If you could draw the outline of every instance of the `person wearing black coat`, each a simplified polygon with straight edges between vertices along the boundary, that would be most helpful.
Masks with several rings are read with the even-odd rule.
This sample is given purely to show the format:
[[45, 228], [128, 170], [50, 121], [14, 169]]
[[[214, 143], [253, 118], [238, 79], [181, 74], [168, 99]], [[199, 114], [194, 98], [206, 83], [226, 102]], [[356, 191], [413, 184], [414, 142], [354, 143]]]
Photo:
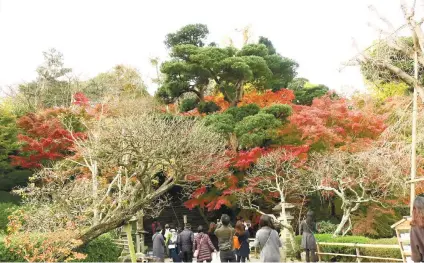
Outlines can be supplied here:
[[216, 224], [213, 222], [211, 222], [209, 227], [208, 234], [209, 237], [216, 250], [219, 251], [218, 240], [218, 239], [214, 232], [215, 232], [216, 228]]
[[237, 262], [246, 262], [246, 259], [250, 258], [249, 257], [250, 252], [249, 241], [249, 231], [245, 230], [245, 228], [244, 224], [240, 221], [239, 220], [236, 224], [235, 228], [236, 232], [236, 236], [237, 236], [239, 241], [240, 247], [236, 252], [237, 258]]

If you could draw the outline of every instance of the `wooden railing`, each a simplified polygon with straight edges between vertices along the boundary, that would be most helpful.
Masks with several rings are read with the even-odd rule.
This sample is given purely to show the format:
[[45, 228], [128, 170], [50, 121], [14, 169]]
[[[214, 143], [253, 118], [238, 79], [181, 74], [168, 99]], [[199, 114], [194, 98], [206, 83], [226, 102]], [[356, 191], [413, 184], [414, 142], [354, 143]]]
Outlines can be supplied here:
[[[317, 245], [317, 253], [318, 259], [321, 263], [322, 259], [322, 256], [337, 256], [352, 257], [356, 258], [357, 262], [361, 262], [361, 259], [370, 259], [379, 260], [392, 261], [403, 262], [403, 259], [397, 258], [388, 258], [372, 256], [362, 255], [360, 253], [360, 248], [367, 248], [396, 249], [400, 250], [400, 246], [398, 245], [376, 244], [369, 244], [347, 243], [336, 243], [318, 242]], [[322, 252], [321, 247], [323, 247], [324, 246], [334, 246], [351, 247], [356, 249], [356, 254], [350, 254], [332, 253]]]

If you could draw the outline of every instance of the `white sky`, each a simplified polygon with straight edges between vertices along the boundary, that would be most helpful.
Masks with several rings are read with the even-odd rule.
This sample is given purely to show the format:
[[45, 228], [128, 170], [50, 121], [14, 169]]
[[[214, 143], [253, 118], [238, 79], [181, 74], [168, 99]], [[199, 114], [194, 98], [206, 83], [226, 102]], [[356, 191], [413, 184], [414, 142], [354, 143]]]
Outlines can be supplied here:
[[308, 78], [312, 83], [322, 83], [340, 92], [347, 92], [353, 89], [365, 90], [358, 68], [348, 68], [339, 73], [341, 64], [357, 52], [352, 46], [352, 38], [356, 39], [360, 47], [368, 46], [377, 36], [376, 31], [368, 26], [368, 22], [377, 20], [375, 15], [369, 11], [368, 6], [372, 4], [398, 27], [403, 22], [398, 0], [263, 0], [259, 1], [245, 0], [167, 0], [40, 0], [0, 0], [0, 87], [34, 79], [36, 74], [34, 69], [43, 62], [42, 52], [50, 48], [55, 48], [63, 53], [66, 66], [73, 68], [75, 74], [84, 79], [108, 70], [117, 64], [126, 64], [138, 68], [149, 87], [151, 94], [157, 88], [148, 83], [155, 71], [149, 63], [149, 57], [158, 56], [165, 59], [167, 54], [163, 41], [166, 34], [172, 32], [189, 23], [206, 23], [211, 33], [209, 40], [222, 44], [230, 37], [239, 42], [243, 37], [235, 29], [251, 24], [254, 37], [265, 36], [272, 41], [278, 52], [285, 56], [295, 59], [300, 65], [299, 76]]

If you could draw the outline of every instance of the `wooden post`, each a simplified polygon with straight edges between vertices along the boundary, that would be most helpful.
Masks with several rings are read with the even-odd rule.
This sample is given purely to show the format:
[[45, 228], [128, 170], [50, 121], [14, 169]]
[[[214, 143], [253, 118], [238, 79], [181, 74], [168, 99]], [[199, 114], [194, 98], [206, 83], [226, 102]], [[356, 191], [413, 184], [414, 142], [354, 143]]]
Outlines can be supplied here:
[[359, 248], [356, 248], [356, 252], [357, 260], [358, 263], [361, 263], [360, 252]]
[[317, 244], [317, 250], [318, 262], [321, 262], [322, 261], [321, 252], [320, 246], [321, 245]]
[[127, 236], [128, 245], [131, 259], [131, 262], [133, 263], [137, 262], [135, 253], [134, 246], [132, 238], [132, 227], [131, 222], [128, 222], [128, 223], [124, 225], [124, 231], [126, 232]]
[[[412, 132], [411, 155], [411, 176], [410, 174], [411, 180], [415, 180], [416, 175], [416, 148], [417, 126], [417, 101], [418, 93], [416, 85], [415, 88], [414, 86], [413, 101], [412, 124]], [[415, 183], [412, 181], [410, 187], [410, 215], [412, 216], [413, 207], [413, 203], [415, 199]], [[417, 83], [415, 84], [418, 85], [418, 54], [416, 50], [414, 58], [414, 73]]]
[[141, 215], [137, 218], [137, 235], [139, 245], [138, 243], [137, 247], [137, 253], [143, 254], [145, 250], [144, 237], [144, 217], [145, 216]]

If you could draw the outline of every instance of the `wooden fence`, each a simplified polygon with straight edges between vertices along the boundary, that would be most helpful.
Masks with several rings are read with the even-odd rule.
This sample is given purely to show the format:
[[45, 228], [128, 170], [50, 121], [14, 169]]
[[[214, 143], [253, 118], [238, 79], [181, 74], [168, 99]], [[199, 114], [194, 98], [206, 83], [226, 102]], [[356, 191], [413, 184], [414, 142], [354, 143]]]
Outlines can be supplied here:
[[[322, 256], [337, 256], [352, 257], [356, 258], [357, 262], [361, 262], [361, 259], [368, 259], [381, 260], [390, 261], [403, 262], [403, 259], [395, 258], [388, 258], [371, 256], [361, 255], [360, 252], [360, 248], [367, 248], [396, 249], [400, 250], [400, 246], [398, 245], [376, 244], [369, 244], [347, 243], [336, 243], [318, 242], [317, 245], [317, 253], [318, 259], [321, 263], [322, 259]], [[322, 252], [321, 248], [324, 246], [334, 246], [351, 247], [356, 249], [356, 254], [350, 254], [332, 253]]]

